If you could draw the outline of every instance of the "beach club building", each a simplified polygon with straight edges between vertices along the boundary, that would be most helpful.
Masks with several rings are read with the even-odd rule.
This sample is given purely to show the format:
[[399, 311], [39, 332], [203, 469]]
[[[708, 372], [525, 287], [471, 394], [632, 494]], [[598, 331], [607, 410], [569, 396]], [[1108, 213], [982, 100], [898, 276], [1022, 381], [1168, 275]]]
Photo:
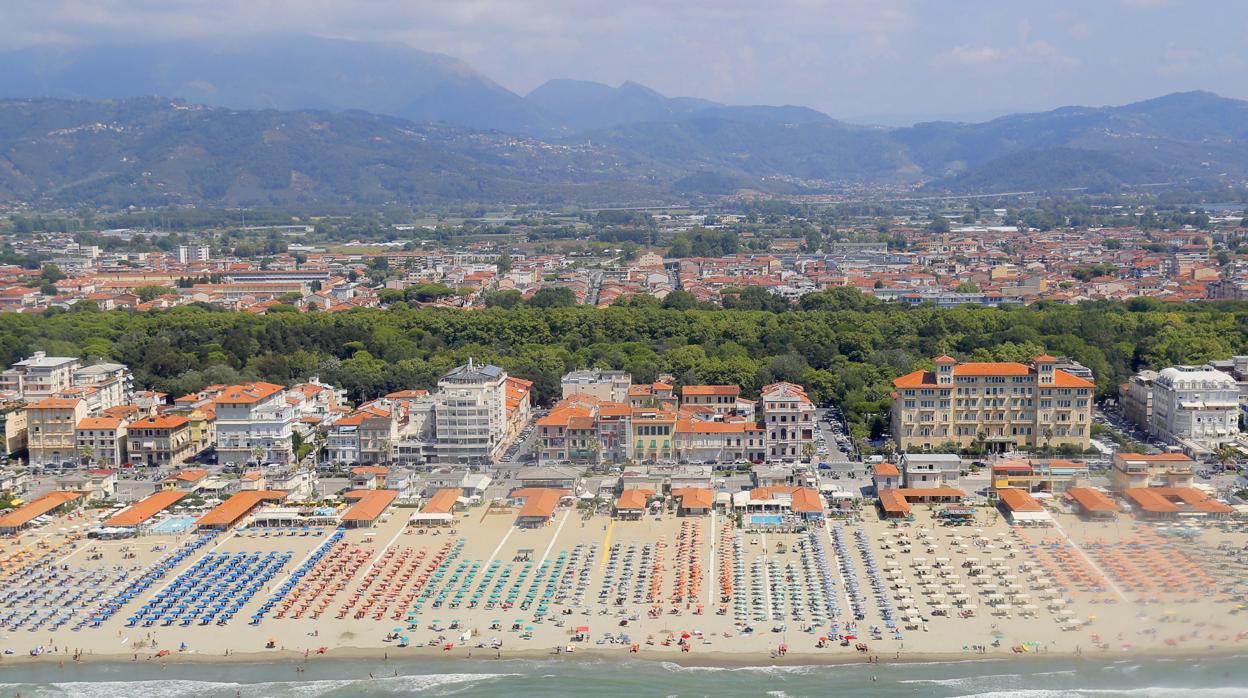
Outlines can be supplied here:
[[1131, 489], [1154, 487], [1190, 487], [1194, 479], [1194, 461], [1184, 454], [1176, 453], [1146, 454], [1132, 453], [1116, 453], [1113, 459], [1110, 475], [1111, 486], [1114, 491], [1121, 492]]
[[534, 528], [546, 525], [551, 521], [561, 500], [572, 495], [569, 490], [562, 489], [525, 487], [511, 491], [510, 497], [513, 505], [520, 507], [515, 524], [522, 528]]
[[342, 515], [341, 524], [347, 527], [371, 527], [377, 523], [385, 512], [398, 496], [398, 492], [394, 490], [382, 489], [370, 489], [366, 490], [354, 490], [344, 493], [343, 498], [356, 502]]
[[1064, 498], [1070, 503], [1076, 514], [1086, 519], [1115, 519], [1120, 509], [1116, 502], [1103, 491], [1090, 487], [1071, 487], [1065, 491]]
[[1207, 493], [1192, 487], [1142, 487], [1125, 489], [1122, 494], [1134, 507], [1139, 518], [1154, 520], [1167, 520], [1189, 518], [1225, 518], [1234, 513], [1234, 509], [1228, 505], [1216, 500]]
[[626, 489], [621, 492], [614, 505], [616, 518], [623, 520], [640, 520], [646, 512], [648, 499], [656, 494], [653, 490], [643, 489]]
[[420, 510], [411, 517], [412, 522], [419, 525], [440, 526], [454, 524], [454, 512], [461, 499], [463, 491], [458, 488], [448, 487], [439, 489], [424, 503]]
[[106, 520], [102, 525], [106, 528], [121, 528], [130, 530], [132, 535], [138, 533], [142, 527], [158, 514], [164, 511], [178, 502], [188, 495], [187, 491], [172, 489], [155, 492]]
[[938, 503], [951, 504], [961, 504], [965, 496], [965, 492], [961, 489], [950, 487], [931, 487], [927, 488], [902, 488], [881, 490], [877, 494], [882, 516], [886, 518], [903, 518], [911, 514], [913, 503], [921, 503], [934, 504]]
[[249, 490], [238, 492], [199, 518], [196, 523], [197, 529], [218, 530], [226, 530], [236, 525], [253, 512], [264, 502], [281, 502], [287, 497], [288, 493], [284, 491], [272, 490]]
[[9, 512], [0, 518], [0, 534], [8, 535], [17, 533], [29, 527], [35, 520], [44, 515], [60, 513], [71, 508], [81, 501], [82, 493], [55, 491], [43, 495]]
[[708, 515], [714, 505], [714, 493], [711, 489], [695, 487], [685, 487], [681, 488], [673, 488], [670, 493], [676, 500], [676, 510], [677, 516], [701, 516]]
[[998, 507], [1008, 520], [1015, 525], [1048, 526], [1053, 524], [1052, 516], [1028, 491], [1020, 488], [1001, 488], [997, 490], [998, 500]]

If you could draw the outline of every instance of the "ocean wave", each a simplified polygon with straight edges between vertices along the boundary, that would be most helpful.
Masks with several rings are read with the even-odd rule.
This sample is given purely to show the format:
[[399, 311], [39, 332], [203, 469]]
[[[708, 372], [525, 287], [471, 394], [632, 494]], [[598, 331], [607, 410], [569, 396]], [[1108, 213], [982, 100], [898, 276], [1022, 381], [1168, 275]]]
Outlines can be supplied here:
[[998, 679], [1030, 679], [1035, 677], [1046, 676], [1076, 675], [1074, 670], [1060, 670], [1056, 671], [1025, 673], [991, 674], [986, 674], [970, 676], [939, 679], [910, 679], [896, 681], [900, 684], [924, 684], [954, 687], [965, 687], [980, 681]]
[[371, 679], [338, 679], [247, 683], [186, 680], [113, 681], [95, 682], [66, 682], [40, 686], [23, 684], [23, 695], [76, 698], [115, 698], [119, 696], [141, 696], [145, 698], [206, 698], [242, 696], [246, 698], [316, 698], [357, 689], [366, 689], [369, 695], [386, 695], [403, 696], [430, 692], [443, 687], [490, 681], [519, 674], [489, 674], [449, 673], [436, 674], [404, 675]]
[[1136, 696], [1140, 698], [1175, 698], [1179, 696], [1199, 695], [1203, 698], [1248, 698], [1248, 687], [1212, 687], [1192, 688], [1166, 687], [1143, 687], [1130, 689], [1008, 689], [961, 695], [954, 698], [1096, 698], [1102, 696]]

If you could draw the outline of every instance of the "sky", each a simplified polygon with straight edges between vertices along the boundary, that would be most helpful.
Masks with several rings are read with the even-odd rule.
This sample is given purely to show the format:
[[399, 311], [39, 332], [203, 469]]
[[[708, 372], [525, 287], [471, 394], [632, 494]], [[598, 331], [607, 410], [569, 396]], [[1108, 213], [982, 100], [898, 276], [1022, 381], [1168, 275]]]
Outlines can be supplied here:
[[974, 118], [1074, 104], [1094, 106], [1123, 103], [1195, 88], [1248, 100], [1248, 0], [38, 0], [0, 0], [0, 45], [99, 43], [284, 34], [303, 34], [368, 41], [395, 41], [457, 57], [507, 88], [523, 94], [551, 78], [573, 78], [617, 85], [630, 79], [672, 96], [696, 96], [732, 104], [800, 104], [849, 120], [897, 123], [924, 118]]

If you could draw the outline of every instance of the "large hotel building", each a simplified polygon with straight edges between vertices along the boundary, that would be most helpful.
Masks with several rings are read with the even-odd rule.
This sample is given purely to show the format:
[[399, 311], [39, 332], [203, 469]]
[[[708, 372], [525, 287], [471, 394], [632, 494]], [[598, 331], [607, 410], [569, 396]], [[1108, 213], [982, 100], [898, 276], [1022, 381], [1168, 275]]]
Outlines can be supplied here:
[[1021, 448], [1057, 447], [1068, 444], [1084, 449], [1089, 447], [1094, 382], [1056, 368], [1055, 357], [1040, 355], [1027, 364], [1010, 362], [960, 363], [947, 355], [935, 358], [933, 371], [919, 370], [895, 379], [892, 412], [892, 433], [899, 449], [905, 451], [953, 443], [966, 448], [981, 439], [989, 451], [1000, 452]]

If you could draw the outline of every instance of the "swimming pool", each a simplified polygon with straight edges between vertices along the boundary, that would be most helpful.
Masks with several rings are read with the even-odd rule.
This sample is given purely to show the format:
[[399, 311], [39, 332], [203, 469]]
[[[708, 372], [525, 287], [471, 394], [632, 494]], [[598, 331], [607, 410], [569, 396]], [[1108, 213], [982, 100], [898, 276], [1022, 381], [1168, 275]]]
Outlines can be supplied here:
[[779, 525], [783, 523], [783, 516], [779, 514], [769, 514], [767, 515], [755, 514], [751, 516], [751, 523], [755, 525]]
[[197, 519], [195, 516], [174, 516], [165, 519], [154, 525], [149, 530], [150, 533], [159, 534], [174, 534], [184, 532], [193, 526]]

